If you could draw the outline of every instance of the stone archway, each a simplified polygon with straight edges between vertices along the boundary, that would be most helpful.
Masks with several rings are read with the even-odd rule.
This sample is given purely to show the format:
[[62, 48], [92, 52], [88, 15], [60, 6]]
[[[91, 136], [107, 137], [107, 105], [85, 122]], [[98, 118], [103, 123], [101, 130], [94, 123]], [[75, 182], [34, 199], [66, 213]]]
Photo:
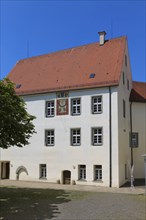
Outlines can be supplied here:
[[67, 170], [64, 170], [62, 174], [64, 175], [62, 175], [63, 177], [63, 184], [71, 184], [71, 171]]
[[23, 166], [19, 166], [16, 171], [16, 179], [19, 180], [19, 177], [22, 172], [25, 172], [28, 176], [28, 172], [27, 169]]

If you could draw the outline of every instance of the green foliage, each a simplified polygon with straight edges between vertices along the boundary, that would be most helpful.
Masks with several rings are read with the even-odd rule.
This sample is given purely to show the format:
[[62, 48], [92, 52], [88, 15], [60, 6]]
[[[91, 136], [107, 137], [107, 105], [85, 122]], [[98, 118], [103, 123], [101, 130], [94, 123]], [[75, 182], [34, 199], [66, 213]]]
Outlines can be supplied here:
[[19, 96], [15, 93], [14, 85], [8, 78], [4, 78], [6, 79], [0, 80], [0, 148], [6, 148], [6, 149], [12, 146], [22, 147], [25, 145], [29, 144], [28, 140], [32, 135], [35, 131], [34, 126], [32, 122], [35, 118], [35, 117], [31, 115], [26, 111], [25, 104], [24, 100]]

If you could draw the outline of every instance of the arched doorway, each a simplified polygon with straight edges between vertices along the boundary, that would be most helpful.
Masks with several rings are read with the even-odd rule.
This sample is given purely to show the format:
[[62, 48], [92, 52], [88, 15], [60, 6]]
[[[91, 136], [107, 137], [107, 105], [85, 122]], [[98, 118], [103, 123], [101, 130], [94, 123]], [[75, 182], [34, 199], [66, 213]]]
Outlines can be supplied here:
[[24, 172], [27, 176], [28, 174], [28, 173], [27, 169], [23, 166], [19, 166], [16, 171], [16, 179], [19, 180], [19, 177], [22, 172]]
[[70, 184], [71, 182], [71, 172], [68, 170], [64, 170], [63, 173], [63, 184]]

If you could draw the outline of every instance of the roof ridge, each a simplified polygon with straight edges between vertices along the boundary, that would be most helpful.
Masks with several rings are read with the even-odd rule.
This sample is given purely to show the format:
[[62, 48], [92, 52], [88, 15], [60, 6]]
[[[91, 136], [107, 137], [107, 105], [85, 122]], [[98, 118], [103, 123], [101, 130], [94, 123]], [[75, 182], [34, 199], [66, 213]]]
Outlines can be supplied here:
[[[51, 55], [58, 53], [64, 52], [67, 51], [74, 49], [76, 49], [90, 45], [89, 46], [96, 44], [99, 44], [99, 42], [91, 42], [93, 43], [89, 43], [85, 44], [72, 47], [58, 50], [56, 51], [54, 51], [40, 55], [35, 55], [31, 57], [26, 58], [18, 60], [17, 63], [21, 62], [22, 60], [22, 62], [26, 60], [29, 60], [37, 58], [41, 58]], [[119, 36], [121, 37], [116, 37], [105, 41], [111, 42], [112, 41], [118, 40], [122, 38], [126, 38], [126, 36]]]

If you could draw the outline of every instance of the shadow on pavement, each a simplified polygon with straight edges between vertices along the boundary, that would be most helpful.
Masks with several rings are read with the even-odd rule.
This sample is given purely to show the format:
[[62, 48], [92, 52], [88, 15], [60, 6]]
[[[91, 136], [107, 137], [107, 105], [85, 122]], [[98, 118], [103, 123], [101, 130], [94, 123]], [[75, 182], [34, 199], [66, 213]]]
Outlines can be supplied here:
[[[135, 179], [134, 182], [133, 182], [135, 187], [138, 186], [145, 186], [145, 179]], [[120, 187], [130, 187], [131, 185], [130, 181], [127, 182], [123, 185]]]
[[39, 220], [47, 220], [58, 216], [60, 213], [58, 206], [58, 204], [65, 203], [70, 201], [69, 197], [69, 193], [67, 193], [63, 190], [45, 189], [37, 189], [19, 188], [15, 188], [1, 187], [0, 190], [0, 219], [7, 220]]

